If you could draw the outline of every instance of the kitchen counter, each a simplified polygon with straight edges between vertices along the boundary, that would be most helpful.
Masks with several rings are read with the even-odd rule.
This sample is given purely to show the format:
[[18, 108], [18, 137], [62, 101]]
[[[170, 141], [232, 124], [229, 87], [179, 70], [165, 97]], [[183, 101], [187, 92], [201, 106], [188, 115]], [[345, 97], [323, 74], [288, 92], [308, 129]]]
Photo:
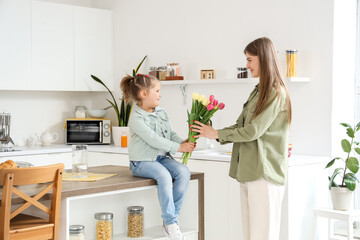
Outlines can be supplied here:
[[[29, 148], [30, 147], [15, 147], [16, 151], [8, 152], [0, 152], [0, 157], [22, 156], [27, 155], [49, 154], [56, 153], [70, 153], [72, 149], [71, 145], [61, 144], [57, 144], [47, 147], [38, 146]], [[207, 161], [211, 161], [230, 162], [231, 158], [231, 153], [225, 150], [209, 149], [195, 150], [190, 158], [191, 159], [195, 159]], [[329, 160], [329, 158], [325, 156], [296, 155], [295, 155], [291, 155], [288, 161], [288, 166], [308, 165], [309, 164], [325, 163], [326, 164]], [[91, 152], [105, 153], [116, 154], [121, 154], [128, 155], [128, 148], [117, 147], [113, 145], [88, 145], [88, 151]], [[183, 153], [177, 153], [173, 156], [176, 158], [180, 158]]]

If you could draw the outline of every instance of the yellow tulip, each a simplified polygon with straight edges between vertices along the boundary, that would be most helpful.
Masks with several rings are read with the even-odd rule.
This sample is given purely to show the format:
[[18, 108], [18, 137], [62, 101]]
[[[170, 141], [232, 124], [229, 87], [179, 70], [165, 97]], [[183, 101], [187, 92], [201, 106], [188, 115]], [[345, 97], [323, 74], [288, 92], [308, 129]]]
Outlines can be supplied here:
[[199, 98], [199, 94], [197, 93], [193, 93], [192, 96], [193, 100], [198, 100]]
[[202, 101], [202, 103], [205, 107], [206, 106], [210, 103], [210, 100], [206, 98]]
[[200, 95], [198, 99], [198, 101], [202, 102], [206, 97], [204, 95]]

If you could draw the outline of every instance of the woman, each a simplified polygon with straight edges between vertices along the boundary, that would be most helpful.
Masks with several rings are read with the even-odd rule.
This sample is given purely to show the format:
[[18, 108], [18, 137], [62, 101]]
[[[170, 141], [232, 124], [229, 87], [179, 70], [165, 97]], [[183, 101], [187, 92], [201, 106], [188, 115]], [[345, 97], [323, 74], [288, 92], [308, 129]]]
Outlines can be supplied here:
[[291, 121], [291, 103], [288, 91], [280, 73], [279, 65], [275, 49], [270, 39], [264, 37], [255, 40], [247, 45], [244, 51], [247, 61], [246, 67], [251, 71], [253, 77], [259, 77], [259, 83], [251, 93], [239, 117], [234, 125], [216, 131], [211, 126], [195, 121], [195, 125], [191, 125], [192, 130], [200, 134], [194, 137], [205, 137], [218, 140], [222, 144], [233, 143], [232, 155], [229, 175], [240, 182], [242, 219], [245, 240], [274, 240], [279, 239], [281, 205], [284, 193], [287, 171], [288, 132]]

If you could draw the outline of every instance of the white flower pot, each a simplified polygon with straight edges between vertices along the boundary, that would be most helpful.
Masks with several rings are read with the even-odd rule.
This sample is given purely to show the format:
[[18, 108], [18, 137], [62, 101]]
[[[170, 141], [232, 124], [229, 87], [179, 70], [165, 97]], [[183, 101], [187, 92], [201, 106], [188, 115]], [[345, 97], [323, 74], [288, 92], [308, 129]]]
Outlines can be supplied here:
[[124, 131], [126, 133], [128, 142], [127, 141], [127, 146], [129, 146], [130, 140], [131, 139], [130, 134], [130, 129], [129, 127], [125, 127], [113, 126], [112, 129], [113, 142], [115, 146], [121, 146], [121, 137]]
[[351, 202], [353, 192], [348, 189], [345, 187], [332, 187], [330, 191], [331, 193], [331, 197], [333, 205], [333, 209], [336, 210], [341, 210], [345, 211], [349, 209]]

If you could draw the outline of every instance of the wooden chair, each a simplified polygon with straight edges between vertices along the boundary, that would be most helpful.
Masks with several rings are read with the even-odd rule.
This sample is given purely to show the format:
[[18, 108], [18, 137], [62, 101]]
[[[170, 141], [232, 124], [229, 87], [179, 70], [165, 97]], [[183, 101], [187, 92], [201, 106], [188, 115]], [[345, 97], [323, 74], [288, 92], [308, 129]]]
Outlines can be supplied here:
[[[0, 215], [0, 240], [20, 240], [30, 239], [32, 240], [59, 239], [59, 225], [62, 179], [62, 175], [64, 168], [64, 164], [56, 164], [54, 165], [30, 168], [4, 169], [0, 169], [0, 184], [3, 188], [2, 193]], [[49, 219], [45, 219], [23, 214], [19, 214], [32, 205], [36, 207], [49, 215]], [[12, 200], [13, 194], [26, 201], [25, 203], [11, 212]], [[52, 189], [51, 200], [51, 207], [49, 208], [38, 201], [41, 198]], [[36, 185], [28, 186], [35, 183]]]

